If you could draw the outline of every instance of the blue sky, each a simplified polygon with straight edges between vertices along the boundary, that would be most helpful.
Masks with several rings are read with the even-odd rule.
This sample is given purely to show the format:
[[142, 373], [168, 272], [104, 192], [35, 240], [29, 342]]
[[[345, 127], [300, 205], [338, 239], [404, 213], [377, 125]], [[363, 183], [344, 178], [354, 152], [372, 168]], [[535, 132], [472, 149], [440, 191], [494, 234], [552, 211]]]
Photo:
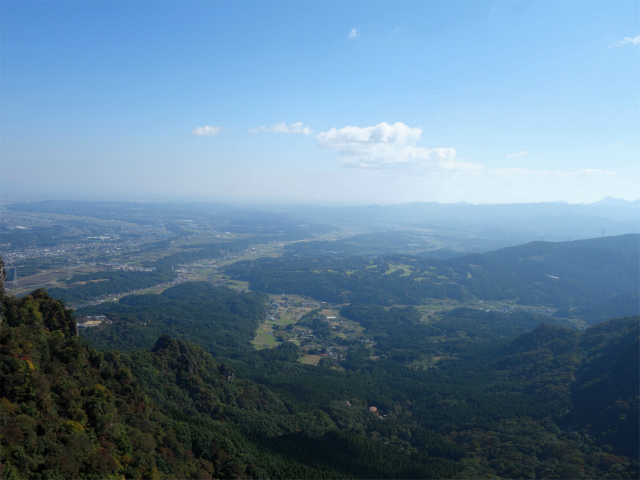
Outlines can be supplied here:
[[25, 2], [1, 1], [2, 125], [1, 187], [4, 199], [22, 195], [94, 198], [212, 200], [329, 203], [395, 203], [418, 201], [493, 203], [547, 201], [592, 202], [608, 196], [633, 200], [640, 197], [640, 6], [636, 1], [454, 1], [183, 2]]

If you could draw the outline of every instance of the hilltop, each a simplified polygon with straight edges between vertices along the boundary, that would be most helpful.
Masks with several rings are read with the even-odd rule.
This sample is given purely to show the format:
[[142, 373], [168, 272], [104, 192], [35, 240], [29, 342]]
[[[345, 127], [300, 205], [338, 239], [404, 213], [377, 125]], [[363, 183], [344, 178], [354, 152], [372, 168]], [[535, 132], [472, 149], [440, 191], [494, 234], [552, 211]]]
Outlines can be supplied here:
[[264, 258], [250, 262], [239, 262], [227, 267], [226, 271], [231, 277], [250, 282], [253, 289], [271, 293], [297, 293], [333, 303], [357, 302], [383, 305], [406, 304], [420, 304], [430, 299], [479, 300], [513, 300], [524, 305], [546, 305], [558, 308], [583, 307], [602, 303], [617, 294], [636, 293], [640, 290], [639, 271], [640, 234], [630, 234], [618, 236], [566, 242], [535, 242], [485, 253], [468, 255], [441, 260], [422, 255], [328, 256], [285, 256], [278, 258]]

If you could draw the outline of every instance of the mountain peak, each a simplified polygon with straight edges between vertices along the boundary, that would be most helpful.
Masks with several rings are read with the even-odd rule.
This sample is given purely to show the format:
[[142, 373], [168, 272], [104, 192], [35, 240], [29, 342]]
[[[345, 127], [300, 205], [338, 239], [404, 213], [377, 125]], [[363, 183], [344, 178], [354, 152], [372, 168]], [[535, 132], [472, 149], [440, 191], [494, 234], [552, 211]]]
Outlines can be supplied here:
[[607, 197], [602, 200], [598, 202], [593, 203], [590, 205], [595, 205], [616, 206], [633, 206], [638, 204], [637, 200], [634, 202], [619, 198]]

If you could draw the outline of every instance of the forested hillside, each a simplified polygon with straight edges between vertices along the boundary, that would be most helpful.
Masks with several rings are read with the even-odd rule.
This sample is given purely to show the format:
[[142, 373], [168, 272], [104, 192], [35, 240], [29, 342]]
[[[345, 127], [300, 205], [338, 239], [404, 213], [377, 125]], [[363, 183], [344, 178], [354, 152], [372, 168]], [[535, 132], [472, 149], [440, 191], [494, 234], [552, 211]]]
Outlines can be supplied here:
[[616, 294], [637, 293], [640, 289], [638, 266], [640, 245], [640, 235], [632, 234], [619, 236], [559, 243], [536, 242], [486, 253], [440, 260], [422, 256], [388, 255], [345, 257], [336, 256], [264, 258], [254, 262], [239, 262], [228, 267], [226, 272], [236, 278], [249, 281], [253, 289], [271, 293], [296, 293], [335, 303], [374, 303], [380, 305], [419, 304], [432, 299], [451, 299], [460, 301], [468, 299], [499, 300], [513, 299], [528, 305], [547, 305], [559, 308], [586, 307], [607, 301]]
[[[341, 316], [358, 322], [365, 330], [367, 342], [345, 339], [346, 354], [340, 362], [326, 358], [316, 367], [297, 362], [302, 349], [287, 341], [278, 348], [256, 352], [249, 348], [230, 351], [221, 349], [202, 335], [208, 327], [213, 331], [231, 320], [207, 313], [218, 301], [222, 312], [229, 299], [243, 300], [247, 294], [227, 293], [207, 285], [187, 283], [165, 292], [171, 300], [143, 296], [126, 299], [119, 306], [125, 328], [116, 335], [116, 324], [90, 332], [97, 343], [108, 337], [111, 346], [131, 351], [130, 328], [146, 316], [145, 311], [158, 313], [164, 306], [188, 304], [195, 292], [210, 295], [209, 306], [201, 310], [204, 321], [198, 325], [186, 318], [183, 336], [219, 355], [214, 360], [189, 343], [164, 336], [147, 351], [136, 351], [120, 357], [148, 391], [149, 397], [165, 408], [226, 419], [248, 434], [269, 442], [272, 452], [296, 452], [321, 470], [325, 464], [337, 465], [329, 455], [338, 455], [328, 445], [349, 449], [344, 442], [365, 442], [361, 448], [380, 448], [380, 458], [405, 448], [415, 458], [431, 459], [454, 476], [594, 478], [633, 478], [637, 471], [637, 439], [638, 377], [625, 362], [637, 355], [638, 317], [608, 321], [582, 332], [544, 324], [545, 317], [522, 312], [504, 313], [454, 308], [437, 322], [425, 323], [415, 307], [385, 309], [374, 305], [353, 304], [342, 308]], [[206, 372], [214, 370], [214, 363], [240, 386], [247, 380], [243, 397], [224, 396], [225, 404], [215, 404]], [[315, 310], [298, 322], [319, 336], [327, 334], [327, 322]], [[397, 477], [398, 463], [389, 468], [369, 466], [356, 475], [370, 478]], [[248, 322], [237, 316], [236, 342], [247, 342]], [[168, 352], [180, 353], [180, 359], [162, 363]], [[599, 388], [614, 381], [619, 388]], [[179, 324], [179, 317], [164, 325]], [[191, 312], [197, 318], [197, 303]]]
[[131, 351], [137, 349], [150, 349], [164, 332], [176, 338], [195, 340], [211, 353], [221, 355], [239, 354], [252, 348], [250, 342], [265, 311], [265, 295], [254, 292], [241, 293], [227, 288], [216, 287], [204, 282], [189, 282], [169, 288], [159, 295], [132, 295], [124, 297], [117, 303], [110, 303], [83, 309], [83, 315], [105, 314], [114, 320], [110, 328], [97, 331], [88, 330], [83, 334], [96, 348], [107, 349], [116, 347], [124, 351]]
[[130, 356], [114, 351], [98, 352], [87, 346], [75, 333], [75, 320], [63, 304], [40, 290], [20, 300], [2, 298], [4, 321], [0, 326], [2, 382], [0, 391], [2, 414], [0, 421], [2, 476], [8, 479], [39, 478], [268, 478], [393, 478], [400, 471], [405, 478], [453, 477], [460, 468], [451, 460], [429, 456], [416, 450], [383, 443], [339, 429], [326, 412], [315, 410], [291, 414], [281, 400], [263, 386], [237, 376], [230, 366], [216, 361], [199, 347], [162, 336], [150, 352], [136, 352]]
[[[156, 294], [125, 296], [119, 300], [81, 309], [80, 313], [106, 319], [99, 327], [85, 328], [80, 338], [72, 310], [42, 289], [20, 299], [2, 294], [2, 321], [0, 325], [1, 412], [0, 425], [0, 474], [7, 479], [116, 478], [637, 478], [639, 473], [639, 316], [609, 319], [611, 312], [637, 312], [637, 275], [626, 265], [637, 260], [637, 236], [549, 245], [540, 242], [489, 253], [440, 261], [407, 255], [367, 257], [282, 257], [232, 265], [227, 270], [255, 277], [265, 291], [271, 283], [339, 300], [338, 305], [307, 306], [304, 314], [279, 326], [277, 347], [257, 351], [252, 344], [259, 328], [291, 299], [253, 291], [239, 291], [205, 282], [184, 282]], [[538, 305], [565, 305], [565, 310], [512, 308], [513, 303], [493, 306], [477, 301], [475, 308], [463, 307], [465, 299], [511, 297], [515, 292], [532, 297]], [[459, 296], [455, 308], [421, 304], [421, 299], [450, 299]], [[583, 330], [570, 329], [576, 317], [601, 322]], [[302, 363], [312, 350], [319, 360], [315, 365]], [[196, 250], [172, 255], [202, 255], [211, 253]], [[562, 287], [554, 291], [543, 278]]]

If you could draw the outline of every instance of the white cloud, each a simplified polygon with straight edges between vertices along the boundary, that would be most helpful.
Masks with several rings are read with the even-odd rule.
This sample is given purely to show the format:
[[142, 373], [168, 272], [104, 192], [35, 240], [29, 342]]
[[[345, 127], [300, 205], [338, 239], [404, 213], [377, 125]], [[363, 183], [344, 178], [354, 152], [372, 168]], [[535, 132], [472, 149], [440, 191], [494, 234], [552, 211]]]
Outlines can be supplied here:
[[204, 126], [202, 127], [198, 127], [192, 130], [192, 135], [201, 136], [212, 136], [216, 135], [220, 133], [224, 130], [222, 127], [216, 126]]
[[359, 30], [358, 28], [354, 28], [350, 30], [350, 31], [347, 38], [350, 39], [355, 39], [359, 37], [360, 35], [358, 30]]
[[506, 155], [507, 158], [518, 157], [528, 155], [529, 152], [525, 151], [520, 151], [520, 152], [509, 154]]
[[400, 122], [390, 125], [385, 122], [373, 126], [365, 127], [349, 126], [338, 129], [334, 127], [317, 135], [320, 147], [330, 149], [339, 154], [343, 166], [351, 168], [401, 170], [416, 172], [427, 169], [458, 170], [477, 170], [483, 168], [478, 164], [456, 160], [456, 150], [452, 148], [438, 148], [428, 149], [414, 146], [422, 134], [422, 129], [410, 127]]
[[313, 133], [313, 130], [306, 126], [304, 126], [302, 122], [298, 122], [288, 125], [284, 122], [280, 122], [282, 123], [275, 124], [269, 127], [263, 126], [251, 128], [249, 131], [250, 133], [265, 132], [276, 133], [295, 134], [299, 134], [308, 135]]
[[640, 45], [640, 35], [632, 38], [630, 37], [625, 37], [621, 40], [613, 43], [608, 47], [621, 47], [628, 44], [636, 45]]

